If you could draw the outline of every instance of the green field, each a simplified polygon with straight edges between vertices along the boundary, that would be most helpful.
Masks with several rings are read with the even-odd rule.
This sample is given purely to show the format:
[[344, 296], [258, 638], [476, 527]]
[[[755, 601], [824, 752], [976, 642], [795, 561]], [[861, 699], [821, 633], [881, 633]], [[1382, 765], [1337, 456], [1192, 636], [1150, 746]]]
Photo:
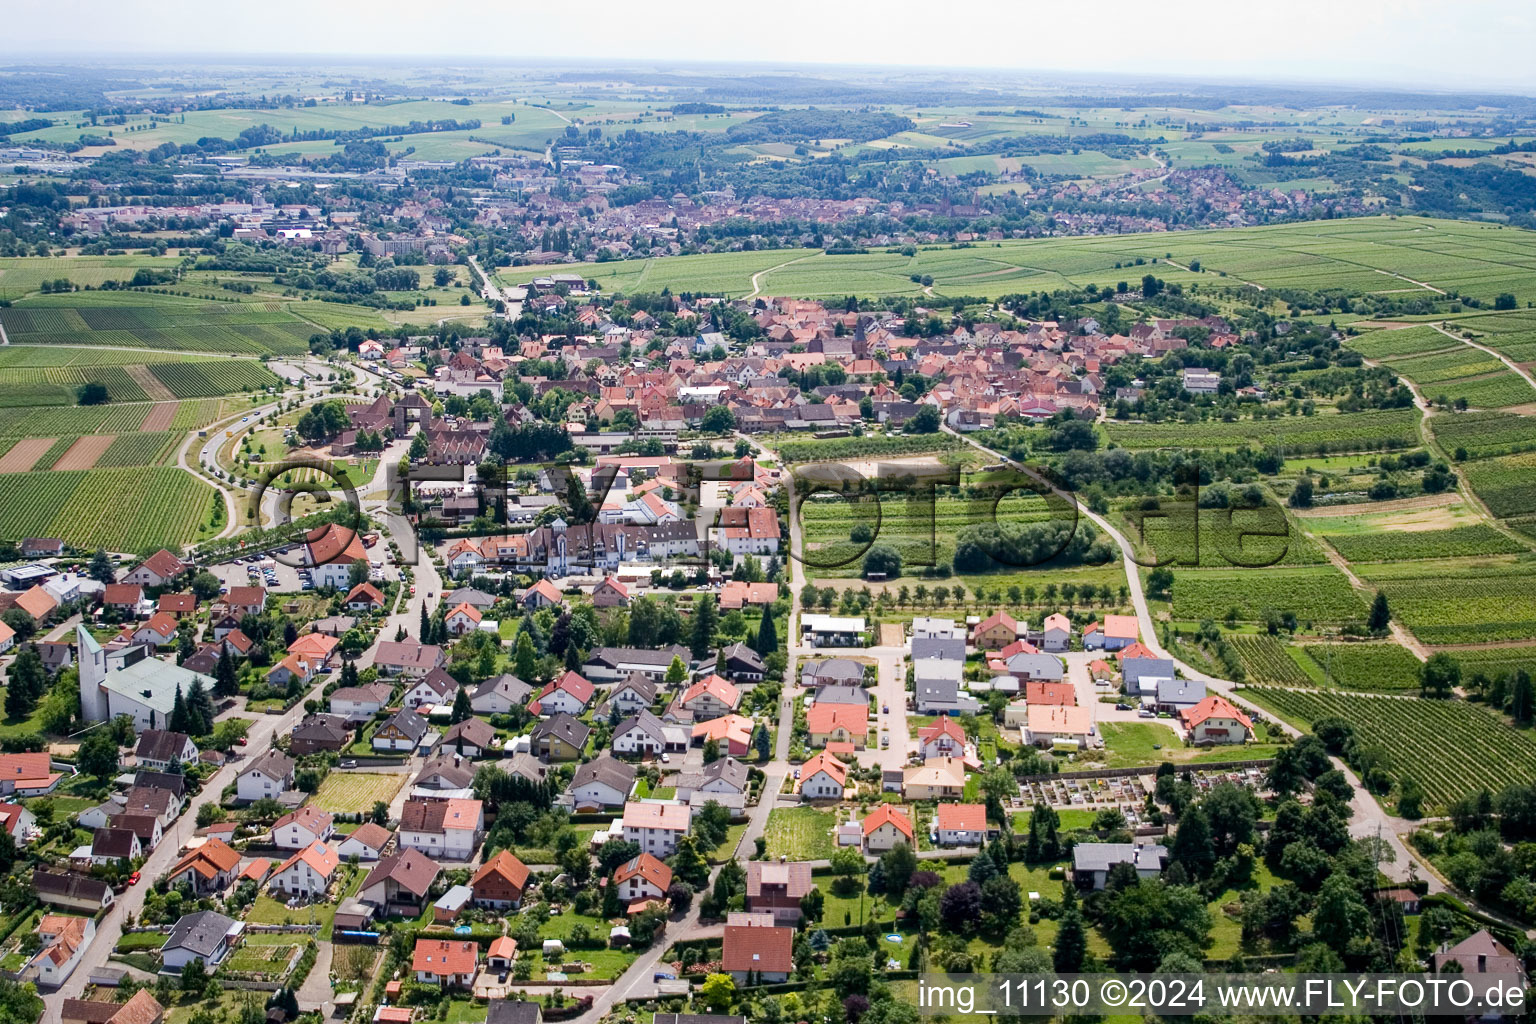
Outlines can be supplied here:
[[1438, 415], [1428, 421], [1437, 442], [1449, 452], [1464, 448], [1470, 458], [1478, 459], [1536, 449], [1536, 417], [1494, 412], [1470, 412], [1451, 415]]
[[1536, 512], [1536, 452], [1525, 452], [1467, 463], [1462, 468], [1468, 484], [1495, 516], [1504, 517]]
[[1386, 594], [1394, 616], [1424, 643], [1434, 645], [1482, 643], [1536, 638], [1536, 560], [1501, 555], [1483, 558], [1444, 559], [1431, 562], [1384, 563], [1358, 566], [1357, 574]]
[[1499, 717], [1478, 706], [1457, 700], [1431, 700], [1325, 692], [1321, 693], [1248, 687], [1242, 694], [1299, 726], [1308, 726], [1322, 718], [1339, 717], [1351, 723], [1359, 736], [1385, 753], [1395, 778], [1409, 771], [1426, 791], [1427, 812], [1439, 811], [1461, 797], [1485, 788], [1495, 792], [1512, 783], [1527, 783], [1536, 773], [1536, 744], [1527, 733], [1509, 728]]
[[1284, 448], [1293, 453], [1318, 453], [1407, 448], [1417, 443], [1417, 409], [1395, 409], [1344, 414], [1320, 414], [1313, 416], [1284, 416], [1274, 419], [1221, 421], [1144, 423], [1109, 421], [1105, 427], [1110, 439], [1121, 446], [1134, 449], [1159, 448], [1223, 448], [1249, 445]]
[[1322, 644], [1305, 646], [1305, 653], [1332, 685], [1341, 689], [1372, 692], [1418, 691], [1420, 662], [1410, 652], [1394, 643], [1364, 643], [1360, 644]]
[[1371, 359], [1385, 360], [1391, 357], [1411, 356], [1428, 352], [1438, 352], [1461, 346], [1459, 342], [1427, 325], [1389, 330], [1371, 330], [1347, 340], [1345, 345]]
[[770, 811], [765, 833], [767, 844], [766, 854], [771, 860], [782, 856], [792, 860], [814, 860], [830, 858], [834, 849], [831, 830], [836, 823], [836, 816], [831, 812], [823, 812], [810, 807], [776, 808]]
[[[253, 355], [304, 353], [318, 326], [288, 312], [256, 304], [214, 303], [181, 297], [123, 292], [97, 292], [34, 296], [0, 312], [0, 321], [12, 342], [31, 345], [91, 346], [95, 345]], [[158, 301], [134, 302], [146, 298]]]
[[13, 299], [38, 290], [43, 282], [66, 278], [76, 285], [98, 287], [108, 281], [127, 283], [141, 267], [174, 269], [178, 261], [174, 258], [158, 258], [148, 255], [127, 255], [123, 256], [90, 256], [72, 257], [66, 262], [54, 258], [38, 257], [0, 258], [0, 299]]
[[1450, 654], [1463, 666], [1464, 681], [1475, 674], [1481, 674], [1492, 680], [1506, 673], [1521, 671], [1536, 677], [1536, 645], [1453, 650]]
[[76, 388], [87, 383], [100, 383], [106, 386], [112, 402], [142, 402], [150, 400], [139, 383], [121, 366], [97, 366], [19, 367], [0, 367], [0, 407], [24, 407], [44, 405], [72, 405], [76, 400]]
[[1177, 620], [1225, 619], [1230, 609], [1237, 609], [1239, 621], [1261, 621], [1266, 609], [1294, 612], [1302, 622], [1337, 623], [1364, 618], [1367, 610], [1364, 598], [1352, 588], [1347, 578], [1331, 566], [1235, 570], [1176, 570], [1172, 594], [1172, 612]]
[[264, 367], [254, 361], [237, 360], [231, 361], [154, 364], [149, 371], [178, 398], [214, 397], [239, 392], [258, 391], [281, 384], [279, 378]]
[[1248, 682], [1304, 687], [1316, 684], [1317, 680], [1304, 655], [1296, 649], [1271, 636], [1263, 634], [1232, 634], [1225, 637], [1225, 642], [1236, 652]]
[[[1375, 292], [1412, 288], [1407, 278], [1489, 301], [1500, 292], [1512, 292], [1521, 303], [1536, 299], [1536, 234], [1484, 223], [1409, 217], [1378, 217], [1214, 231], [1010, 241], [978, 244], [966, 249], [926, 248], [909, 258], [881, 250], [864, 255], [830, 256], [812, 249], [716, 254], [573, 265], [564, 269], [598, 281], [606, 291], [689, 291], [741, 296], [752, 292], [752, 274], [778, 267], [760, 278], [763, 294], [838, 297], [850, 294], [907, 295], [919, 290], [908, 276], [932, 272], [938, 294], [992, 297], [1014, 292], [1097, 284], [1112, 285], [1131, 276], [1124, 264], [1139, 257], [1148, 262], [1135, 273], [1152, 272], [1172, 283], [1253, 281], [1270, 288], [1339, 289]], [[541, 267], [503, 269], [499, 275], [505, 283], [523, 283], [546, 272]], [[1166, 253], [1181, 264], [1199, 258], [1205, 272], [1193, 275], [1161, 262]], [[948, 268], [942, 264], [959, 253], [969, 258]]]
[[1529, 549], [1485, 523], [1442, 530], [1391, 531], [1330, 535], [1327, 540], [1349, 562], [1379, 562], [1520, 553]]
[[55, 536], [79, 548], [105, 547], [113, 551], [150, 552], [163, 546], [175, 550], [197, 539], [200, 525], [209, 520], [214, 492], [211, 487], [186, 472], [173, 467], [37, 472], [0, 475], [0, 537]]
[[1127, 513], [1125, 533], [1137, 547], [1139, 556], [1145, 564], [1163, 564], [1207, 568], [1252, 567], [1278, 565], [1315, 565], [1327, 562], [1322, 550], [1291, 523], [1281, 508], [1272, 504], [1256, 509], [1198, 509], [1198, 523], [1185, 511], [1181, 513], [1165, 508], [1144, 518], [1134, 512]]

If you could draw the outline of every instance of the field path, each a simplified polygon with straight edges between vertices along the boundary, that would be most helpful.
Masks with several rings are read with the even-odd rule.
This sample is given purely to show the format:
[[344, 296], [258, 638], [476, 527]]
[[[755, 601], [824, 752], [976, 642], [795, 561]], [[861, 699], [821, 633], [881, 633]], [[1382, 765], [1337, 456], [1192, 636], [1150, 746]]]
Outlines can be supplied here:
[[141, 432], [155, 432], [169, 430], [181, 403], [173, 400], [154, 404], [139, 427]]
[[51, 449], [58, 438], [36, 438], [17, 441], [0, 459], [0, 473], [15, 473], [29, 471], [38, 460]]
[[81, 470], [93, 468], [98, 460], [116, 439], [116, 435], [87, 435], [79, 438], [54, 464], [54, 470]]
[[177, 396], [144, 365], [129, 365], [124, 367], [129, 376], [140, 386], [151, 400], [158, 401], [174, 401]]
[[744, 298], [748, 299], [755, 298], [761, 291], [761, 278], [765, 275], [793, 264], [823, 253], [819, 251], [802, 256], [754, 273], [751, 278], [752, 290]]
[[[1253, 287], [1260, 292], [1269, 290], [1265, 286], [1256, 282], [1249, 281], [1239, 278], [1234, 278], [1242, 284]], [[1191, 272], [1188, 266], [1179, 263], [1169, 258], [1164, 258], [1163, 262], [1176, 267], [1187, 272]]]
[[1416, 281], [1408, 278], [1406, 276], [1382, 269], [1376, 269], [1377, 273], [1397, 279], [1441, 295], [1446, 294], [1443, 290], [1423, 282]]
[[1435, 324], [1429, 324], [1433, 329], [1461, 344], [1476, 348], [1497, 359], [1527, 382], [1531, 387], [1536, 388], [1536, 377], [1506, 356], [1493, 349], [1472, 340], [1460, 337]]

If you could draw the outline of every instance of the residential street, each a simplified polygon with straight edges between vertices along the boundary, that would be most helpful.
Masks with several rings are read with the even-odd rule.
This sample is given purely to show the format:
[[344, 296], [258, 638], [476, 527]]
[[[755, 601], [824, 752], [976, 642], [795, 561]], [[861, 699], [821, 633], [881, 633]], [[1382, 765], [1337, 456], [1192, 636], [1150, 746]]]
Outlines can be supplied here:
[[[146, 860], [140, 871], [142, 880], [119, 895], [99, 926], [95, 937], [66, 983], [58, 989], [44, 995], [47, 1024], [58, 1024], [64, 999], [80, 997], [92, 972], [105, 965], [122, 932], [122, 923], [127, 916], [137, 914], [154, 879], [165, 873], [179, 859], [181, 847], [193, 836], [198, 809], [207, 802], [217, 804], [224, 788], [233, 783], [245, 762], [245, 758], [228, 764], [204, 783], [201, 792], [190, 799], [186, 808]], [[269, 748], [274, 737], [290, 731], [305, 714], [302, 700], [283, 715], [258, 715], [248, 733], [248, 746], [235, 749], [259, 753]], [[308, 697], [318, 697], [327, 677], [322, 677]]]

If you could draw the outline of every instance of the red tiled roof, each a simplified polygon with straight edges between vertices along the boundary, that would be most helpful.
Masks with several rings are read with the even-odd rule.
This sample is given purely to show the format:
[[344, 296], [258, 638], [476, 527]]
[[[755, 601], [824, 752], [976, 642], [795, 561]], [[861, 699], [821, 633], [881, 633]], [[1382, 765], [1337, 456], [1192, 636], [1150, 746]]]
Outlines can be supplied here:
[[891, 804], [881, 804], [876, 810], [863, 819], [863, 835], [868, 836], [887, 823], [891, 824], [911, 841], [915, 834], [913, 825], [904, 813]]
[[792, 953], [794, 933], [793, 929], [774, 927], [727, 926], [724, 930], [723, 955], [723, 969], [728, 972], [750, 972], [790, 973], [793, 969]]
[[987, 827], [984, 804], [941, 803], [937, 805], [936, 819], [938, 830], [963, 830], [976, 832], [985, 831]]

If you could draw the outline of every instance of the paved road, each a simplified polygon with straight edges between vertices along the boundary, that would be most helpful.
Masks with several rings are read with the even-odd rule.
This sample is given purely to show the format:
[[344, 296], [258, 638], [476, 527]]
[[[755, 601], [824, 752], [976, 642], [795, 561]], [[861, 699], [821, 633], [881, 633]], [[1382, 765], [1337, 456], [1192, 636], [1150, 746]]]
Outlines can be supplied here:
[[[226, 766], [204, 783], [201, 792], [191, 800], [182, 814], [166, 832], [159, 846], [149, 855], [141, 869], [142, 882], [122, 893], [99, 925], [95, 938], [84, 954], [68, 981], [58, 989], [45, 995], [45, 1024], [59, 1024], [63, 1001], [68, 998], [80, 998], [91, 972], [108, 964], [108, 957], [121, 935], [122, 923], [128, 915], [137, 915], [142, 908], [145, 895], [154, 879], [165, 873], [179, 857], [179, 849], [193, 836], [198, 809], [208, 803], [217, 804], [224, 788], [232, 783], [243, 766], [243, 760]], [[249, 733], [247, 751], [260, 752], [269, 748], [273, 737], [291, 731], [305, 712], [301, 701], [283, 715], [257, 715]], [[323, 677], [308, 697], [318, 698], [325, 682]]]
[[[1161, 643], [1146, 600], [1132, 546], [1126, 537], [1103, 517], [1079, 505], [1080, 513], [1115, 540], [1121, 550], [1125, 566], [1127, 586], [1134, 606], [1143, 642], [1157, 657], [1170, 659], [1183, 677], [1203, 682], [1209, 692], [1219, 694], [1238, 705], [1263, 715], [1266, 720], [1294, 738], [1303, 734], [1296, 728], [1272, 716], [1237, 692], [1235, 683], [1197, 670], [1174, 657]], [[1357, 837], [1374, 836], [1379, 832], [1393, 854], [1393, 863], [1381, 865], [1382, 871], [1395, 881], [1405, 881], [1417, 858], [1398, 835], [1412, 830], [1413, 824], [1389, 815], [1363, 788], [1352, 770], [1341, 759], [1333, 758], [1335, 766], [1345, 773], [1355, 791], [1351, 806], [1350, 832]], [[1028, 473], [1026, 467], [962, 434], [943, 428], [978, 450]], [[1432, 871], [1422, 864], [1416, 868], [1419, 877], [1431, 879], [1431, 888], [1439, 884]]]

